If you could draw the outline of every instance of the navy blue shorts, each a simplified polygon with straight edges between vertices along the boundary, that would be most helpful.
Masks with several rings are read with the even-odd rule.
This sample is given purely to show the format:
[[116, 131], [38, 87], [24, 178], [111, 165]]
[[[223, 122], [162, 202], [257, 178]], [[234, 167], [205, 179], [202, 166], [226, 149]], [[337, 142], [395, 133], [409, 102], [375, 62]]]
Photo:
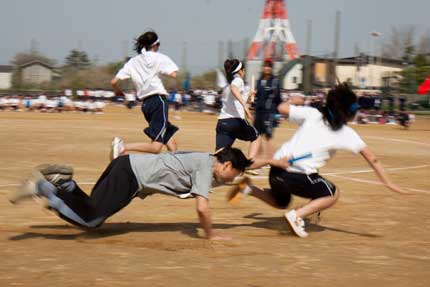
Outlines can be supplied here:
[[144, 133], [153, 141], [160, 142], [166, 144], [174, 134], [178, 131], [178, 127], [171, 124], [168, 120], [168, 105], [166, 97], [162, 95], [153, 95], [144, 99], [141, 108], [143, 114], [145, 118], [149, 125], [150, 126], [144, 129]]
[[273, 135], [273, 129], [277, 127], [278, 126], [278, 122], [275, 117], [275, 114], [270, 112], [259, 112], [257, 111], [255, 115], [254, 126], [257, 130], [260, 135], [266, 135], [266, 137], [271, 138]]
[[237, 139], [245, 141], [253, 141], [257, 139], [259, 134], [257, 130], [244, 119], [240, 118], [229, 118], [218, 120], [216, 131], [216, 150], [219, 150], [221, 148], [228, 147], [232, 146], [235, 140]]
[[318, 174], [316, 173], [307, 175], [305, 174], [295, 173], [289, 172], [284, 169], [275, 167], [271, 167], [269, 175], [270, 191], [276, 202], [279, 207], [286, 208], [290, 202], [292, 194], [304, 198], [315, 199], [328, 196], [334, 196], [337, 187], [332, 183]]

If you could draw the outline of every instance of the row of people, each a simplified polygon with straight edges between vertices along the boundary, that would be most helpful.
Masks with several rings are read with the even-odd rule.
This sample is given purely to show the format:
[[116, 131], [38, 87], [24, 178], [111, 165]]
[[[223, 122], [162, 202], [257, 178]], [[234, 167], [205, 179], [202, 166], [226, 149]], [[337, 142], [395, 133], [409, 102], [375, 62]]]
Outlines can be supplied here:
[[73, 101], [68, 97], [64, 96], [54, 97], [48, 97], [44, 95], [41, 95], [37, 97], [24, 96], [21, 100], [19, 96], [8, 96], [0, 97], [0, 110], [12, 110], [16, 111], [23, 110], [31, 111], [50, 112], [76, 111], [81, 112], [85, 112], [102, 113], [105, 106], [106, 105], [104, 101], [84, 98], [79, 98]]

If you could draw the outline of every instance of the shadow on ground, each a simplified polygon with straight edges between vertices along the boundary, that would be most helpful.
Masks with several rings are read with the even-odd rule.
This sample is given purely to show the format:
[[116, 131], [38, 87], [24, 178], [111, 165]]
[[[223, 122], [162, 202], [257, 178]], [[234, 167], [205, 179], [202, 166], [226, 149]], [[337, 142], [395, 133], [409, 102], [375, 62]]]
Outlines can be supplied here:
[[[32, 231], [9, 237], [9, 240], [16, 241], [37, 238], [41, 238], [57, 240], [96, 239], [129, 233], [142, 232], [180, 232], [193, 238], [200, 238], [196, 230], [201, 226], [197, 223], [186, 222], [168, 223], [147, 223], [126, 222], [122, 223], [104, 223], [101, 227], [94, 229], [82, 229], [69, 225], [34, 225], [29, 228], [33, 230], [54, 230], [64, 232], [68, 232], [62, 234], [49, 232], [40, 232]], [[277, 231], [282, 235], [292, 235], [286, 224], [282, 217], [265, 217], [260, 213], [252, 213], [243, 217], [247, 219], [254, 219], [255, 221], [251, 223], [227, 224], [213, 224], [213, 228], [222, 230], [240, 227], [247, 227], [260, 228]], [[357, 232], [329, 227], [318, 224], [307, 222], [307, 231], [313, 233], [327, 231], [338, 232], [358, 236], [377, 238], [382, 236], [366, 233]], [[78, 231], [78, 233], [69, 233], [69, 232]]]

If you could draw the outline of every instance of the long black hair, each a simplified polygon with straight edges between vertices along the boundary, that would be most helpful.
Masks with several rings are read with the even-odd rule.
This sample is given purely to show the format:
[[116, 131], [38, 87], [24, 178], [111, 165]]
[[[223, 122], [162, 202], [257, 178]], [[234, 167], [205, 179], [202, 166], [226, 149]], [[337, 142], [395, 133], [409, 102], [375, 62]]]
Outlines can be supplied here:
[[242, 62], [237, 59], [226, 59], [224, 63], [224, 68], [226, 75], [227, 80], [229, 84], [233, 81], [234, 77], [234, 75], [233, 71], [241, 64], [242, 64], [242, 69], [244, 68]]
[[238, 170], [242, 172], [253, 163], [253, 161], [246, 158], [246, 157], [241, 150], [236, 148], [230, 147], [226, 147], [216, 152], [213, 156], [215, 156], [218, 162], [223, 163], [229, 161], [231, 162], [233, 168]]
[[137, 38], [135, 40], [134, 46], [134, 50], [139, 54], [143, 53], [142, 52], [143, 47], [144, 48], [148, 51], [150, 50], [152, 46], [158, 39], [158, 35], [153, 31], [148, 31], [141, 35]]
[[341, 129], [349, 120], [353, 119], [359, 107], [357, 103], [357, 96], [348, 85], [347, 83], [337, 85], [334, 89], [331, 89], [328, 93], [325, 106], [322, 107], [321, 111], [323, 115], [325, 121], [330, 125], [331, 129], [335, 131]]

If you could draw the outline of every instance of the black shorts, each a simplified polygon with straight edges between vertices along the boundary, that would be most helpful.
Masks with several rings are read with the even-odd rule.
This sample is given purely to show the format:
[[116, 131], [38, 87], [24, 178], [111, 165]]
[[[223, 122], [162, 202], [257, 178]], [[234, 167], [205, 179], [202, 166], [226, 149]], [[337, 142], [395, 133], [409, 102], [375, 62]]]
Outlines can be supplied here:
[[150, 126], [144, 129], [144, 133], [153, 141], [160, 142], [166, 144], [174, 134], [178, 131], [178, 127], [171, 124], [168, 120], [168, 105], [166, 97], [162, 95], [153, 95], [144, 99], [142, 104], [141, 109], [149, 125]]
[[229, 118], [218, 120], [216, 131], [216, 150], [221, 148], [228, 147], [232, 146], [235, 140], [238, 139], [245, 141], [253, 141], [257, 139], [259, 134], [257, 130], [250, 124], [244, 119], [240, 118]]
[[257, 111], [255, 115], [254, 126], [257, 130], [260, 135], [266, 135], [266, 137], [271, 138], [273, 135], [273, 129], [277, 127], [278, 126], [278, 122], [275, 117], [275, 114], [270, 112], [259, 112]]
[[332, 183], [318, 174], [316, 173], [307, 175], [305, 174], [295, 173], [289, 172], [282, 168], [272, 167], [269, 174], [269, 180], [271, 188], [270, 191], [276, 202], [279, 207], [286, 208], [290, 202], [292, 194], [304, 198], [315, 199], [330, 196], [334, 196], [336, 191], [336, 186]]

